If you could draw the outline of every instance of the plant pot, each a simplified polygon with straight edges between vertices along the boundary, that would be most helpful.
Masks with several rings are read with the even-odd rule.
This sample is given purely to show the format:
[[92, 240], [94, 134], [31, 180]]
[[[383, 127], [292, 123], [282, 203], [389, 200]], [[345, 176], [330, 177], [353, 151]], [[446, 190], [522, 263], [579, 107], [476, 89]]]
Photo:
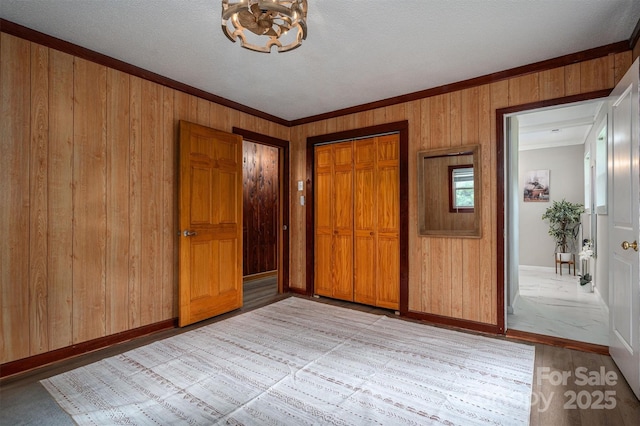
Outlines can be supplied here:
[[564, 253], [560, 252], [562, 253], [557, 253], [557, 255], [560, 261], [564, 262], [568, 262], [572, 260], [572, 253]]

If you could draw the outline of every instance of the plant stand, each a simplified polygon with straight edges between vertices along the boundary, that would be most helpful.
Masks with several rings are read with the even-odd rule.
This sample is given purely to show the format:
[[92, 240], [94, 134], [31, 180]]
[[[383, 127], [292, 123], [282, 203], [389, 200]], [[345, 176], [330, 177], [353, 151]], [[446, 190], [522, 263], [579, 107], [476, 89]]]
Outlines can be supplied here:
[[563, 263], [568, 265], [568, 271], [570, 275], [571, 273], [571, 267], [573, 264], [573, 275], [576, 276], [575, 259], [575, 254], [572, 253], [570, 259], [566, 260], [561, 257], [561, 253], [555, 253], [555, 259], [556, 275], [558, 272], [558, 265], [560, 265], [560, 275], [562, 275], [562, 267]]

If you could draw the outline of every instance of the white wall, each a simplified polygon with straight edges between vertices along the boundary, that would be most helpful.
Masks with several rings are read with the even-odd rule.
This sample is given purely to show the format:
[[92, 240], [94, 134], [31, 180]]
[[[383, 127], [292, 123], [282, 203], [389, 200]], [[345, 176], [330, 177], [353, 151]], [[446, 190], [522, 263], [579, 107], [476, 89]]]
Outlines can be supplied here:
[[[609, 277], [608, 273], [609, 265], [609, 247], [608, 240], [609, 232], [608, 215], [604, 214], [597, 214], [590, 217], [584, 221], [583, 230], [583, 238], [588, 238], [595, 239], [596, 245], [597, 257], [591, 260], [591, 273], [594, 278], [593, 282], [597, 291], [605, 304], [608, 306], [609, 296]], [[584, 154], [590, 151], [592, 164], [595, 165], [596, 157], [596, 146], [597, 138], [601, 128], [607, 118], [607, 108], [603, 108], [596, 117], [595, 124], [586, 139], [584, 147]], [[595, 235], [592, 235], [591, 219], [596, 218], [596, 226]]]
[[[554, 240], [548, 234], [548, 223], [541, 218], [547, 208], [551, 206], [553, 201], [565, 200], [576, 203], [584, 203], [584, 145], [563, 146], [564, 147], [519, 151], [519, 216], [520, 220], [519, 229], [519, 265], [555, 267], [554, 257], [555, 247]], [[525, 182], [525, 176], [528, 171], [550, 169], [549, 183], [550, 189], [550, 202], [523, 202], [523, 189]]]

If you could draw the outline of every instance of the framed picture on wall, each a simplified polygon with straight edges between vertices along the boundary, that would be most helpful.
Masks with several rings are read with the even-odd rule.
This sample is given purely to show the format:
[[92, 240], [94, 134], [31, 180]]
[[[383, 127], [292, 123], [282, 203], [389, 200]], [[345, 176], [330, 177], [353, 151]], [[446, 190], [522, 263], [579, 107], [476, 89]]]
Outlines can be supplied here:
[[524, 202], [549, 202], [549, 169], [545, 170], [536, 170], [527, 172], [524, 181], [523, 196]]

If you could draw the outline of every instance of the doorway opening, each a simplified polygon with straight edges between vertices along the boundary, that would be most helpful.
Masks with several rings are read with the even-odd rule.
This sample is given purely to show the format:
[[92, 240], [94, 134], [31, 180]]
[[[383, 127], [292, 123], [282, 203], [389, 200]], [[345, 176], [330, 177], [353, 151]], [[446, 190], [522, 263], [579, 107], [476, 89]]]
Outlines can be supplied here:
[[233, 128], [233, 133], [243, 136], [243, 291], [243, 298], [257, 304], [289, 290], [289, 236], [288, 232], [289, 208], [289, 197], [287, 189], [289, 184], [289, 142], [279, 139], [238, 128]]
[[[538, 335], [553, 339], [569, 340], [605, 347], [608, 343], [608, 302], [607, 219], [606, 211], [596, 209], [596, 183], [595, 168], [597, 140], [607, 122], [607, 105], [602, 95], [578, 99], [574, 97], [510, 108], [499, 111], [504, 143], [504, 183], [505, 229], [504, 251], [505, 327], [511, 335]], [[569, 263], [558, 263], [554, 239], [548, 234], [549, 224], [541, 218], [548, 207], [562, 200], [583, 205], [586, 211], [581, 217]], [[580, 256], [584, 242], [592, 243], [602, 254], [581, 262]], [[590, 275], [592, 282], [588, 287], [580, 286], [581, 276]]]

